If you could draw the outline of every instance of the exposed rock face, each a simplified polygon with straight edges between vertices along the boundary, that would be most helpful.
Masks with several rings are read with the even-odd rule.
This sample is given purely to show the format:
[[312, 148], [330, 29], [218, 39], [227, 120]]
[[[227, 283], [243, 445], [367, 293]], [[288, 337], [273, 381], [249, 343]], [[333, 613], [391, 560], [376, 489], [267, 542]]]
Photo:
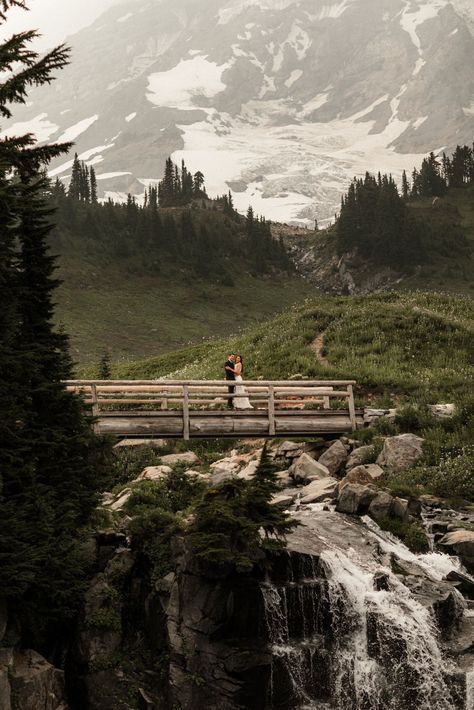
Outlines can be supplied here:
[[468, 569], [471, 573], [474, 573], [474, 532], [470, 530], [463, 530], [459, 529], [448, 533], [441, 539], [439, 544], [451, 549], [462, 558]]
[[330, 476], [329, 469], [304, 452], [292, 465], [289, 470], [289, 474], [295, 481], [304, 483], [322, 479]]
[[383, 450], [377, 459], [377, 464], [390, 468], [396, 471], [400, 471], [410, 467], [420, 459], [423, 453], [422, 448], [424, 439], [413, 434], [407, 433], [385, 439]]
[[368, 509], [369, 516], [378, 521], [389, 516], [392, 510], [394, 499], [388, 492], [380, 491], [371, 502]]
[[19, 651], [12, 648], [0, 648], [0, 710], [55, 710], [67, 710], [68, 706], [66, 699], [64, 673], [56, 668], [38, 653], [32, 650]]
[[340, 440], [337, 440], [320, 456], [318, 460], [320, 464], [326, 466], [331, 475], [337, 474], [341, 469], [348, 457], [348, 453], [345, 447]]
[[169, 473], [173, 472], [171, 466], [161, 465], [159, 466], [150, 466], [145, 468], [140, 475], [136, 479], [137, 482], [145, 480], [159, 480], [166, 477]]

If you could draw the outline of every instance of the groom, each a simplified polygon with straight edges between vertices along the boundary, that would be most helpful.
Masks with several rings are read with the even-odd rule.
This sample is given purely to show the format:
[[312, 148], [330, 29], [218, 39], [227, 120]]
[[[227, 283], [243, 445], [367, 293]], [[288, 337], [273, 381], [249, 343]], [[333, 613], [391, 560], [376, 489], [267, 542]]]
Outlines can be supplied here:
[[[235, 371], [236, 355], [231, 353], [225, 363], [225, 374], [226, 380], [235, 381]], [[229, 398], [227, 401], [227, 407], [232, 410], [234, 407], [233, 399]], [[228, 386], [228, 395], [234, 394], [235, 390], [235, 386]]]

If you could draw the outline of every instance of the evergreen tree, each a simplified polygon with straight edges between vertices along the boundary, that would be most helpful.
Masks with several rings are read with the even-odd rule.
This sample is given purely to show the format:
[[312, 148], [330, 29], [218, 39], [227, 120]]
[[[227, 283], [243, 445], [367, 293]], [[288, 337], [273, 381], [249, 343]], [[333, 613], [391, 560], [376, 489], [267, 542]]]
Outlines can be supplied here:
[[97, 182], [95, 170], [92, 165], [90, 168], [90, 200], [92, 204], [97, 204], [98, 200], [97, 189]]
[[110, 353], [107, 351], [105, 351], [102, 356], [99, 363], [98, 374], [98, 380], [107, 380], [111, 378], [111, 362]]
[[[104, 485], [103, 470], [99, 462], [101, 443], [94, 436], [80, 400], [66, 390], [62, 381], [71, 377], [72, 370], [66, 337], [53, 327], [53, 293], [58, 284], [54, 274], [54, 260], [48, 253], [47, 241], [51, 228], [50, 188], [43, 173], [46, 164], [69, 149], [69, 144], [37, 146], [31, 134], [11, 139], [0, 139], [0, 200], [2, 204], [0, 263], [2, 301], [7, 307], [1, 316], [0, 375], [9, 374], [2, 386], [1, 408], [10, 407], [6, 426], [0, 438], [0, 592], [23, 621], [22, 642], [33, 643], [42, 637], [44, 646], [57, 635], [59, 627], [74, 611], [78, 603], [84, 566], [78, 543], [79, 532], [97, 504], [97, 491]], [[51, 82], [51, 72], [67, 64], [68, 52], [62, 45], [41, 58], [28, 46], [38, 33], [25, 31], [0, 44], [0, 74], [7, 72], [7, 77], [0, 87], [0, 115], [10, 117], [12, 103], [25, 103], [28, 86]], [[9, 7], [16, 3], [2, 0], [0, 18], [4, 20]]]
[[407, 201], [410, 195], [410, 186], [408, 180], [406, 171], [404, 169], [402, 176], [402, 195], [404, 200]]

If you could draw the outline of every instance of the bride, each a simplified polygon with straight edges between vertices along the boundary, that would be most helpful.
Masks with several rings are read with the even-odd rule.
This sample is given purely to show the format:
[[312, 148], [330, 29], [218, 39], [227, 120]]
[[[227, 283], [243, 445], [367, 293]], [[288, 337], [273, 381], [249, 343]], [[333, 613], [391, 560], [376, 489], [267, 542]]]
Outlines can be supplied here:
[[[253, 409], [253, 408], [247, 395], [247, 392], [244, 386], [240, 384], [237, 384], [235, 390], [234, 407], [236, 409]], [[235, 379], [236, 383], [239, 383], [243, 381], [242, 375], [243, 371], [243, 364], [241, 356], [237, 356], [234, 370], [235, 372]]]

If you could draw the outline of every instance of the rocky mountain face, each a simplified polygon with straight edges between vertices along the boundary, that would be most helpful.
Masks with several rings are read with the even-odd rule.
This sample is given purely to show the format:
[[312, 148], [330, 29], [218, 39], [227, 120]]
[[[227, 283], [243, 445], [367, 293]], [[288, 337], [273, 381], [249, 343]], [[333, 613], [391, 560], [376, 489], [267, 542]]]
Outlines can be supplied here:
[[[403, 168], [411, 169], [427, 151], [472, 141], [474, 125], [474, 14], [471, 0], [208, 0], [197, 4], [194, 0], [124, 0], [71, 39], [73, 62], [48, 91], [32, 92], [30, 102], [15, 112], [15, 124], [2, 126], [4, 132], [34, 131], [41, 140], [75, 140], [80, 157], [96, 168], [102, 195], [117, 197], [129, 191], [140, 195], [149, 181], [160, 178], [165, 157], [184, 158], [191, 170], [202, 169], [211, 195], [233, 189], [236, 206], [244, 210], [251, 202], [257, 211], [274, 220], [309, 222], [317, 216], [320, 221], [332, 217], [348, 180], [368, 169], [390, 171], [398, 176]], [[72, 161], [60, 161], [53, 166], [52, 175], [68, 180]]]

